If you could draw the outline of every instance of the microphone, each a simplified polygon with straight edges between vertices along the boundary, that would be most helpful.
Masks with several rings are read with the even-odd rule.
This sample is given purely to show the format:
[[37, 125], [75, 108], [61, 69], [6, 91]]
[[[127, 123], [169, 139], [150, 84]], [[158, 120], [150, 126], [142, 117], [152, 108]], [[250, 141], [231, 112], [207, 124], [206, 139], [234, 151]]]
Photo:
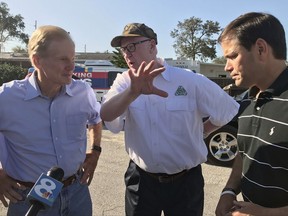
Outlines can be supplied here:
[[45, 209], [52, 206], [55, 200], [59, 194], [63, 186], [63, 184], [61, 181], [64, 175], [64, 170], [58, 167], [53, 167], [47, 172], [46, 176], [43, 172], [40, 176], [30, 191], [27, 196], [27, 198], [31, 204], [31, 205], [25, 216], [36, 216], [41, 209]]

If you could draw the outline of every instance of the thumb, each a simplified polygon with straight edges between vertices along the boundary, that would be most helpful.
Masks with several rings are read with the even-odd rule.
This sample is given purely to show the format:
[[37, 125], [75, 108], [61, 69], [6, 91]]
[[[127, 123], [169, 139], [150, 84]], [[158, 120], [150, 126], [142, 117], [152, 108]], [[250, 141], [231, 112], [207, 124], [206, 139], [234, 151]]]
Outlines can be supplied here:
[[240, 207], [238, 208], [242, 208], [246, 206], [247, 206], [247, 202], [243, 201], [236, 201], [234, 200], [233, 202], [235, 206]]
[[168, 93], [164, 91], [154, 87], [153, 92], [153, 94], [163, 97], [166, 97], [164, 98], [168, 97]]

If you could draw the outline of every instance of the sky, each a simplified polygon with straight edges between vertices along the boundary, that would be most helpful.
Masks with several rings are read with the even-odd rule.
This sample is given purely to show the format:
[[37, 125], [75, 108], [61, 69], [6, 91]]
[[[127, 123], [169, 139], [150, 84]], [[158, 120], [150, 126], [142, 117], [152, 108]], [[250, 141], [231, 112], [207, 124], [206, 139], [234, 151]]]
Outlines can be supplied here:
[[[38, 27], [44, 25], [56, 25], [63, 28], [70, 33], [76, 45], [76, 52], [111, 52], [115, 50], [110, 45], [112, 38], [122, 33], [124, 26], [128, 23], [136, 22], [143, 23], [150, 27], [157, 33], [158, 41], [158, 56], [165, 58], [177, 58], [173, 46], [175, 39], [170, 36], [170, 32], [177, 28], [177, 23], [193, 17], [200, 18], [204, 21], [209, 20], [219, 22], [221, 28], [223, 28], [231, 21], [243, 13], [252, 12], [267, 12], [277, 17], [283, 25], [288, 36], [288, 17], [287, 12], [288, 4], [288, 0], [244, 0], [240, 1], [226, 0], [155, 0], [139, 1], [135, 0], [37, 0], [0, 0], [7, 3], [11, 15], [15, 15], [19, 14], [24, 18], [25, 28], [25, 33], [29, 35]], [[4, 51], [9, 52], [14, 47], [21, 44], [16, 40], [7, 42], [4, 46]], [[217, 43], [217, 56], [224, 56], [220, 47]]]

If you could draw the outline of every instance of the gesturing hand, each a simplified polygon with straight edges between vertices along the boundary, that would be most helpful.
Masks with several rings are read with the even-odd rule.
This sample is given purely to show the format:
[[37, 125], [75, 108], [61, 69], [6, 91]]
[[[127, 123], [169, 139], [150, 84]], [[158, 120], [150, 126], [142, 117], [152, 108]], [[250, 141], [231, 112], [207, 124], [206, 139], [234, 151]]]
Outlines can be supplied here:
[[153, 60], [147, 64], [146, 62], [142, 62], [140, 66], [136, 72], [134, 72], [131, 70], [129, 70], [129, 74], [131, 81], [131, 91], [138, 95], [143, 94], [153, 94], [158, 95], [162, 97], [167, 97], [168, 93], [157, 88], [153, 85], [153, 81], [155, 77], [164, 71], [165, 69], [163, 66], [155, 68], [155, 61]]

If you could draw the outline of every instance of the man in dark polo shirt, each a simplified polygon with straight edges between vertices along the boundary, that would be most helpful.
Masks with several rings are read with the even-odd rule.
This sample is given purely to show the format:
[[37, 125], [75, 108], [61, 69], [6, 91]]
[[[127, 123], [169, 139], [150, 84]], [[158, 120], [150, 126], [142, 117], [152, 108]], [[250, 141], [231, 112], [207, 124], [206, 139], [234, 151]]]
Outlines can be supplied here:
[[[248, 97], [249, 105], [239, 117], [238, 139], [239, 147], [239, 153], [235, 160], [231, 175], [221, 195], [216, 211], [216, 216], [232, 215], [279, 216], [288, 215], [288, 70], [286, 64], [286, 48], [285, 33], [283, 27], [277, 18], [269, 14], [252, 12], [242, 15], [237, 18], [226, 27], [221, 34], [218, 40], [222, 47], [224, 55], [227, 60], [225, 68], [234, 80], [236, 85], [250, 88]], [[244, 201], [240, 202], [236, 202], [236, 195], [241, 191]]]

